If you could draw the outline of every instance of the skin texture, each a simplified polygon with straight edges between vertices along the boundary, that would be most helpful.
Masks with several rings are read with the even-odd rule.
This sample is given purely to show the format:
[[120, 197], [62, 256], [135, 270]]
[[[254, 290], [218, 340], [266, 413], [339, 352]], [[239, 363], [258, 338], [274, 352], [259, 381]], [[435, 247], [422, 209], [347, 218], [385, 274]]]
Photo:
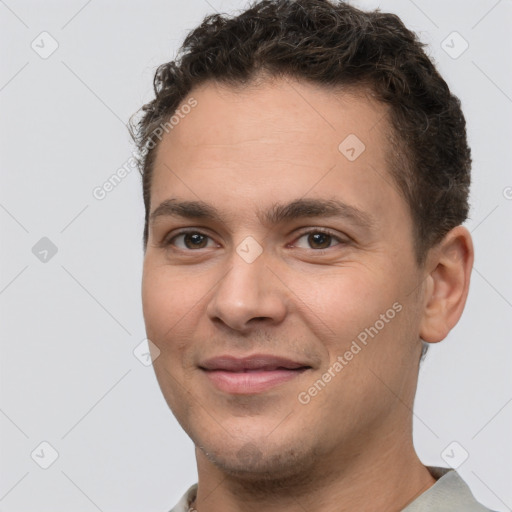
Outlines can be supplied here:
[[[199, 486], [195, 507], [199, 512], [268, 510], [307, 511], [399, 511], [435, 481], [416, 456], [412, 442], [412, 410], [422, 341], [437, 342], [445, 337], [461, 316], [467, 294], [473, 257], [471, 238], [465, 227], [456, 227], [429, 253], [423, 266], [417, 266], [413, 244], [413, 224], [408, 207], [386, 170], [389, 127], [385, 107], [363, 93], [336, 92], [284, 77], [236, 89], [210, 82], [192, 91], [198, 105], [163, 138], [157, 153], [151, 190], [151, 213], [165, 200], [206, 202], [221, 213], [217, 219], [158, 216], [150, 225], [142, 283], [143, 310], [148, 338], [161, 350], [153, 365], [167, 403], [196, 446]], [[264, 392], [249, 394], [226, 393], [216, 388], [198, 367], [205, 359], [226, 354], [242, 357], [254, 354], [272, 354], [307, 363], [312, 368]], [[346, 216], [310, 215], [270, 224], [264, 212], [299, 199], [337, 200], [364, 212], [365, 226]], [[401, 308], [348, 362], [344, 355], [359, 334], [376, 323], [394, 305]], [[339, 143], [354, 133], [366, 148], [353, 162], [338, 150]], [[236, 250], [250, 235], [263, 252], [250, 264]], [[331, 368], [331, 379], [305, 404], [297, 399]], [[178, 232], [185, 227], [207, 236], [199, 249]], [[333, 238], [322, 238], [322, 250], [308, 234], [327, 229]], [[341, 371], [332, 371], [339, 355], [346, 363]]]

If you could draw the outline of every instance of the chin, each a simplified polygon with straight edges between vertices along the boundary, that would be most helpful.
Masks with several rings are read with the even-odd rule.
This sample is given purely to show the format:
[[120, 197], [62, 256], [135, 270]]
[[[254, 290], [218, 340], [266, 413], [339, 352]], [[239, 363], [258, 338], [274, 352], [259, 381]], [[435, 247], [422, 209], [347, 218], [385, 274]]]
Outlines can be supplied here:
[[260, 443], [249, 442], [236, 446], [227, 446], [225, 442], [216, 450], [207, 450], [203, 447], [199, 448], [211, 463], [218, 467], [226, 474], [243, 481], [262, 482], [271, 481], [283, 485], [285, 481], [289, 479], [295, 482], [301, 473], [311, 473], [310, 462], [315, 459], [303, 451], [304, 443], [296, 443], [302, 446], [302, 451], [288, 447], [271, 445], [267, 439], [262, 439]]

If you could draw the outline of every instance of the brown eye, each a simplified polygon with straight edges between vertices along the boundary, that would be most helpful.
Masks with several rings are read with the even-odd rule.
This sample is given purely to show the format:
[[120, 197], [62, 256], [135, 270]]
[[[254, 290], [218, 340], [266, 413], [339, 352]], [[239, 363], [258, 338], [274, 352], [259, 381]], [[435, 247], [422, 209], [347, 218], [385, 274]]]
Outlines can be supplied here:
[[186, 247], [190, 249], [202, 248], [206, 247], [207, 243], [207, 237], [199, 233], [188, 233], [184, 235], [184, 242]]
[[332, 234], [318, 230], [312, 230], [305, 233], [300, 236], [293, 245], [302, 249], [325, 250], [341, 244], [344, 242], [340, 238]]
[[308, 235], [308, 243], [312, 249], [325, 249], [329, 247], [332, 241], [332, 236], [325, 233], [318, 232], [316, 233], [312, 233]]
[[177, 235], [170, 239], [167, 245], [175, 245], [178, 249], [187, 250], [194, 250], [206, 248], [215, 246], [215, 244], [211, 238], [203, 233], [194, 231], [188, 232], [183, 232]]

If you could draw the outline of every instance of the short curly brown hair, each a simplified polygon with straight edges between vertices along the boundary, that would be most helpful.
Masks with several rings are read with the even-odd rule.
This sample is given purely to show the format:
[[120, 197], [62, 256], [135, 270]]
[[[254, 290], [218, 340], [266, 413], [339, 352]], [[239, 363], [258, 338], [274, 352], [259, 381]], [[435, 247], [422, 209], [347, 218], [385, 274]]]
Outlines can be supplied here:
[[[139, 153], [139, 170], [142, 176], [145, 208], [144, 248], [147, 244], [151, 178], [157, 143], [154, 139], [155, 131], [173, 115], [178, 107], [194, 88], [209, 80], [234, 86], [244, 85], [262, 75], [290, 77], [328, 87], [354, 87], [368, 90], [378, 100], [387, 105], [391, 125], [389, 171], [410, 208], [415, 228], [414, 239], [418, 263], [424, 261], [427, 250], [441, 240], [449, 230], [465, 221], [468, 215], [471, 157], [467, 142], [465, 122], [459, 99], [453, 95], [424, 50], [424, 46], [396, 15], [377, 11], [365, 12], [343, 2], [334, 3], [329, 0], [262, 0], [251, 4], [243, 13], [231, 17], [217, 14], [207, 16], [202, 23], [187, 36], [175, 60], [159, 66], [154, 77], [155, 98], [131, 118], [129, 127]], [[137, 121], [133, 118], [142, 113]]]

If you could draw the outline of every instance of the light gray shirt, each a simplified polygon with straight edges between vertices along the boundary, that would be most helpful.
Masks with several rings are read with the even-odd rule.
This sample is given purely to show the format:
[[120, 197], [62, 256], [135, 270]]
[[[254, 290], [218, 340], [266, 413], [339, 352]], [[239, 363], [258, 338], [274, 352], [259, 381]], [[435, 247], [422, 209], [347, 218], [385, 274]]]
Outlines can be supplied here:
[[[400, 512], [491, 512], [490, 510], [477, 502], [473, 496], [469, 488], [457, 473], [457, 472], [451, 469], [435, 467], [428, 467], [431, 474], [437, 479], [436, 483], [427, 490]], [[193, 484], [188, 490], [178, 503], [170, 512], [192, 512], [195, 510], [190, 508], [190, 504], [195, 500], [197, 489], [197, 484]]]

